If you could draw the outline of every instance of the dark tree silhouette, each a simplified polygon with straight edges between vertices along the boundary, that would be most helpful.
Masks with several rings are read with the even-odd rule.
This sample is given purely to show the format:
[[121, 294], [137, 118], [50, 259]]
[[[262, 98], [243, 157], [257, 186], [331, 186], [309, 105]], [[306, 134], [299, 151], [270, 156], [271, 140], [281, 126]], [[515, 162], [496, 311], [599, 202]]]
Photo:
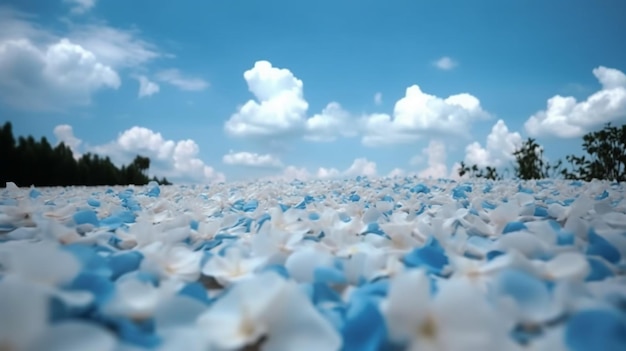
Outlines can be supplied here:
[[[543, 155], [543, 148], [537, 143], [535, 139], [529, 138], [513, 153], [515, 160], [512, 166], [514, 177], [524, 180], [562, 177], [566, 179], [589, 181], [595, 179], [616, 181], [621, 182], [626, 181], [626, 124], [619, 127], [612, 126], [608, 122], [602, 130], [591, 132], [583, 136], [582, 148], [588, 155], [578, 156], [571, 154], [565, 157], [570, 165], [569, 169], [563, 166], [563, 162], [559, 160], [553, 163], [548, 162]], [[467, 174], [472, 178], [503, 179], [494, 167], [480, 168], [476, 165], [467, 165], [462, 161], [458, 173], [461, 177]]]
[[517, 178], [524, 180], [538, 179], [553, 178], [557, 175], [562, 163], [560, 160], [553, 164], [550, 163], [543, 158], [543, 148], [532, 138], [528, 138], [519, 149], [514, 152], [515, 162], [513, 166], [514, 173]]
[[562, 175], [567, 179], [576, 179], [588, 181], [595, 179], [606, 179], [621, 182], [626, 181], [626, 124], [619, 127], [612, 126], [608, 122], [603, 129], [599, 131], [589, 133], [583, 136], [583, 142], [582, 147], [589, 157], [583, 156], [568, 155], [566, 158], [573, 170], [562, 169]]
[[0, 130], [0, 186], [4, 186], [8, 182], [14, 182], [19, 186], [59, 186], [82, 185], [90, 186], [99, 185], [125, 185], [130, 184], [143, 185], [152, 180], [164, 185], [172, 184], [164, 177], [160, 179], [154, 177], [150, 179], [147, 174], [150, 164], [150, 159], [138, 154], [130, 165], [117, 168], [108, 157], [87, 153], [75, 160], [72, 150], [62, 142], [53, 148], [44, 136], [39, 142], [31, 136], [18, 138], [17, 143], [13, 135], [11, 122], [6, 122]]

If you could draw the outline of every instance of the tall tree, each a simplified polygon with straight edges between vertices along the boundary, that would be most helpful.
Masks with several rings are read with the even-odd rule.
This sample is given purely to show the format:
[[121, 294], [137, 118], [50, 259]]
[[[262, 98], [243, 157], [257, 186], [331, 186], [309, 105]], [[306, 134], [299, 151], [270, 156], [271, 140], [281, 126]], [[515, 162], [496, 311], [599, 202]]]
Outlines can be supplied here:
[[626, 123], [620, 127], [611, 126], [611, 123], [607, 123], [603, 129], [599, 131], [591, 132], [583, 136], [583, 150], [588, 154], [580, 156], [570, 155], [565, 157], [572, 169], [562, 169], [562, 175], [567, 179], [578, 179], [588, 181], [595, 179], [605, 179], [622, 182], [626, 180]]
[[[111, 161], [109, 157], [102, 157], [96, 154], [87, 153], [76, 160], [71, 149], [62, 142], [53, 148], [45, 137], [37, 141], [31, 136], [19, 138], [16, 145], [12, 130], [12, 126], [8, 121], [0, 130], [0, 186], [4, 186], [7, 182], [11, 181], [21, 186], [28, 186], [32, 185], [43, 186], [92, 185], [120, 185], [133, 184], [140, 185], [147, 184], [150, 180], [147, 174], [150, 164], [150, 159], [138, 154], [130, 165], [117, 168]], [[159, 180], [156, 176], [151, 179], [166, 185], [172, 184], [165, 178]]]

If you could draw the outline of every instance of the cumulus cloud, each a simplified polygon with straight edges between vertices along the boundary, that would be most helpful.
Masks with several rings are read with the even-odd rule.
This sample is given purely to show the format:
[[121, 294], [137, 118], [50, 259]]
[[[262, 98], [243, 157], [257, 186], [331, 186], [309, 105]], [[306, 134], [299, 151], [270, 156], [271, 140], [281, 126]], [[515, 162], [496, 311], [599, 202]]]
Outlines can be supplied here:
[[388, 173], [387, 177], [393, 178], [398, 177], [402, 177], [406, 175], [407, 174], [406, 171], [400, 168], [394, 168]]
[[135, 126], [118, 134], [117, 139], [109, 143], [91, 148], [92, 152], [110, 156], [112, 160], [118, 164], [127, 164], [138, 154], [151, 158], [151, 173], [160, 176], [164, 176], [174, 181], [207, 183], [224, 181], [225, 177], [222, 173], [217, 172], [211, 167], [205, 164], [198, 156], [199, 148], [196, 142], [190, 139], [175, 141], [166, 139], [159, 133], [144, 127]]
[[296, 179], [302, 180], [321, 179], [336, 179], [360, 176], [368, 176], [372, 177], [377, 175], [377, 166], [375, 162], [367, 160], [366, 158], [356, 158], [350, 166], [343, 171], [341, 171], [335, 168], [327, 168], [321, 167], [316, 170], [318, 171], [311, 172], [304, 167], [290, 166], [285, 167], [280, 174], [269, 177], [267, 178], [274, 180], [284, 180], [288, 181]]
[[356, 176], [360, 175], [369, 176], [377, 176], [377, 166], [375, 162], [369, 161], [365, 158], [357, 158], [347, 170], [342, 173], [346, 176]]
[[76, 25], [70, 22], [65, 33], [49, 30], [36, 23], [36, 18], [5, 6], [0, 6], [0, 49], [0, 99], [6, 104], [14, 108], [32, 110], [60, 110], [73, 106], [82, 106], [90, 104], [93, 95], [103, 89], [118, 89], [121, 84], [119, 72], [122, 69], [140, 66], [162, 55], [151, 44], [139, 38], [137, 30], [121, 30], [101, 24], [84, 24]]
[[579, 137], [604, 124], [626, 118], [626, 74], [616, 69], [600, 66], [592, 70], [601, 85], [601, 89], [589, 96], [586, 100], [578, 102], [573, 96], [564, 97], [557, 95], [547, 100], [547, 108], [532, 115], [525, 123], [525, 128], [528, 134], [533, 137], [551, 136], [561, 138], [572, 138]]
[[448, 172], [446, 162], [447, 154], [445, 145], [442, 141], [436, 140], [431, 140], [428, 146], [422, 150], [422, 154], [426, 157], [428, 167], [418, 172], [418, 176], [422, 178], [445, 178], [448, 176]]
[[350, 124], [351, 118], [349, 113], [341, 107], [340, 103], [332, 102], [324, 108], [320, 114], [317, 114], [306, 120], [306, 130], [305, 139], [313, 141], [324, 142], [328, 142], [336, 140], [338, 136], [349, 137], [355, 136], [357, 132]]
[[237, 137], [270, 137], [295, 133], [303, 130], [305, 126], [305, 121], [308, 104], [303, 97], [303, 83], [288, 70], [274, 67], [267, 61], [257, 61], [253, 68], [244, 72], [244, 78], [247, 83], [249, 90], [254, 96], [256, 100], [249, 100], [234, 113], [224, 125], [225, 130], [229, 135]]
[[417, 84], [406, 89], [406, 95], [395, 103], [393, 115], [383, 114], [374, 114], [366, 116], [362, 119], [363, 133], [362, 143], [368, 146], [413, 142], [424, 136], [429, 136], [433, 134], [446, 135], [457, 135], [467, 136], [471, 121], [488, 118], [489, 114], [483, 110], [478, 99], [470, 94], [464, 93], [452, 95], [444, 99], [423, 92]]
[[459, 64], [451, 58], [447, 56], [443, 56], [434, 62], [434, 65], [438, 68], [442, 70], [450, 70], [454, 68]]
[[377, 92], [374, 96], [374, 103], [377, 105], [381, 105], [383, 101], [382, 98], [382, 94], [381, 92]]
[[469, 165], [477, 164], [480, 167], [492, 166], [493, 167], [499, 167], [510, 161], [514, 160], [513, 153], [522, 145], [523, 141], [521, 135], [517, 132], [510, 132], [504, 121], [500, 119], [493, 126], [487, 138], [485, 147], [482, 147], [480, 143], [476, 142], [469, 144], [466, 148], [465, 162]]
[[70, 148], [72, 152], [75, 159], [79, 159], [81, 155], [79, 151], [79, 148], [82, 143], [82, 141], [74, 135], [73, 128], [72, 126], [65, 124], [61, 125], [58, 125], [54, 128], [53, 133], [57, 140], [57, 145], [61, 143], [61, 141], [65, 145]]
[[91, 52], [67, 39], [62, 39], [55, 43], [43, 48], [36, 47], [29, 39], [13, 39], [0, 42], [0, 92], [4, 103], [11, 106], [24, 109], [45, 110], [57, 109], [70, 105], [88, 105], [91, 101], [91, 95], [96, 91], [104, 88], [117, 89], [121, 84], [120, 77], [113, 68], [104, 64]]
[[76, 14], [83, 14], [87, 12], [93, 8], [96, 4], [96, 0], [64, 0], [64, 3], [70, 4], [71, 8], [71, 13]]
[[145, 76], [142, 75], [137, 77], [139, 84], [138, 98], [148, 97], [155, 94], [159, 92], [160, 88], [159, 85], [154, 82], [151, 81]]
[[230, 151], [229, 153], [223, 156], [223, 163], [230, 165], [244, 166], [248, 167], [265, 168], [280, 168], [283, 166], [281, 161], [276, 157], [270, 154], [262, 154], [247, 152], [236, 152]]
[[169, 69], [160, 71], [156, 75], [156, 79], [162, 82], [170, 84], [182, 90], [189, 91], [201, 91], [206, 89], [210, 84], [201, 78], [185, 76], [177, 69]]

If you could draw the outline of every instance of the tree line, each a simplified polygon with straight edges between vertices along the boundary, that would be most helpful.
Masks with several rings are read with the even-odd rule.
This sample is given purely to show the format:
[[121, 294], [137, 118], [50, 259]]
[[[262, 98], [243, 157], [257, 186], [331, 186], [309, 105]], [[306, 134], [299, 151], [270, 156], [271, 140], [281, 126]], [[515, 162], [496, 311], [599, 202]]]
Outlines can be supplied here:
[[[585, 154], [579, 156], [572, 154], [565, 156], [566, 163], [559, 159], [553, 163], [548, 161], [543, 157], [544, 148], [532, 138], [528, 138], [513, 154], [515, 159], [512, 165], [514, 177], [523, 180], [554, 178], [560, 178], [570, 180], [590, 181], [595, 179], [622, 182], [626, 181], [626, 124], [617, 127], [607, 123], [602, 130], [585, 134], [582, 139], [582, 148]], [[498, 180], [504, 179], [506, 173], [510, 173], [509, 169], [499, 170], [494, 167], [488, 166], [483, 168], [476, 165], [468, 165], [461, 161], [458, 176], [468, 175], [471, 177]]]
[[130, 164], [119, 167], [115, 166], [108, 156], [102, 157], [96, 154], [87, 153], [75, 159], [72, 149], [62, 142], [53, 147], [44, 136], [38, 141], [31, 136], [14, 139], [11, 122], [6, 122], [0, 131], [0, 187], [9, 182], [13, 182], [20, 186], [63, 186], [82, 185], [86, 186], [109, 185], [144, 185], [152, 180], [164, 185], [172, 184], [164, 177], [160, 179], [154, 177], [150, 179], [147, 174], [151, 160], [138, 154]]

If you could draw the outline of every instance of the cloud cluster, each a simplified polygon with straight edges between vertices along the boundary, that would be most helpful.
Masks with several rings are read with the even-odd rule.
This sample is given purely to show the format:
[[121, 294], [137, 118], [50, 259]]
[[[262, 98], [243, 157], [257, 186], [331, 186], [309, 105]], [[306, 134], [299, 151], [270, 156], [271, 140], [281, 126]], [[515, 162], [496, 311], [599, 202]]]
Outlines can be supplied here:
[[73, 128], [72, 126], [65, 124], [62, 125], [59, 125], [54, 128], [53, 133], [57, 140], [57, 144], [63, 143], [70, 148], [72, 152], [75, 159], [81, 158], [81, 153], [78, 151], [83, 141], [74, 135]]
[[355, 177], [359, 175], [373, 177], [378, 175], [377, 167], [376, 163], [365, 158], [356, 158], [350, 166], [343, 171], [333, 168], [319, 167], [316, 172], [311, 172], [305, 168], [291, 165], [284, 168], [280, 174], [267, 178], [274, 180], [284, 180], [288, 181], [296, 179], [302, 180], [321, 179], [335, 179]]
[[[443, 98], [424, 93], [417, 84], [407, 88], [405, 96], [396, 102], [393, 115], [383, 114], [372, 114], [357, 119], [336, 102], [331, 102], [319, 113], [308, 118], [307, 111], [309, 106], [303, 94], [303, 82], [288, 69], [273, 67], [269, 61], [259, 61], [243, 74], [252, 95], [256, 98], [246, 102], [225, 122], [224, 129], [230, 136], [242, 138], [246, 137], [270, 139], [280, 137], [302, 137], [310, 141], [323, 142], [333, 141], [340, 137], [353, 137], [362, 133], [362, 142], [368, 146], [416, 141], [421, 137], [434, 134], [451, 135], [465, 135], [470, 124], [473, 120], [488, 118], [489, 114], [483, 110], [478, 99], [470, 94], [462, 93]], [[378, 92], [374, 97], [376, 105], [382, 103], [382, 95]]]
[[199, 148], [196, 142], [190, 139], [175, 141], [166, 139], [159, 133], [144, 127], [135, 126], [117, 135], [117, 139], [106, 144], [92, 147], [88, 150], [103, 155], [108, 155], [117, 164], [127, 164], [138, 154], [151, 158], [151, 173], [161, 176], [165, 176], [172, 180], [184, 182], [198, 182], [203, 183], [224, 181], [224, 175], [216, 171], [199, 158]]
[[236, 152], [230, 151], [228, 154], [224, 155], [222, 159], [223, 163], [230, 165], [250, 167], [261, 168], [279, 168], [283, 167], [282, 161], [276, 157], [270, 154], [261, 154], [249, 152]]
[[357, 135], [357, 132], [351, 124], [351, 117], [348, 111], [344, 110], [339, 103], [331, 102], [322, 111], [322, 112], [311, 117], [306, 120], [306, 133], [303, 138], [311, 141], [324, 142], [330, 142], [335, 140], [339, 137], [352, 137]]
[[[101, 23], [81, 23], [67, 22], [67, 30], [61, 33], [44, 28], [35, 22], [35, 17], [6, 6], [0, 6], [0, 89], [0, 100], [5, 104], [15, 109], [37, 111], [63, 110], [70, 107], [89, 105], [97, 92], [106, 89], [118, 89], [122, 84], [122, 71], [130, 71], [135, 78], [133, 71], [147, 71], [146, 66], [157, 59], [170, 56], [160, 51], [154, 44], [141, 38], [141, 33], [135, 29], [124, 30]], [[190, 77], [175, 69], [168, 69], [157, 73], [157, 79], [182, 89], [192, 91], [205, 89], [209, 83], [199, 78]], [[159, 91], [158, 85], [150, 80], [147, 76], [143, 75], [139, 79], [139, 97], [151, 96]], [[73, 12], [83, 13], [95, 6], [95, 1], [75, 0], [66, 2], [71, 3]]]
[[28, 39], [11, 39], [0, 42], [0, 94], [5, 104], [19, 108], [41, 110], [57, 109], [69, 105], [88, 105], [91, 101], [91, 96], [95, 91], [106, 88], [117, 89], [121, 84], [120, 77], [113, 68], [100, 62], [93, 53], [67, 39], [62, 39], [55, 43], [43, 48], [38, 47]]
[[493, 126], [487, 138], [485, 148], [478, 142], [474, 142], [468, 145], [465, 150], [465, 162], [470, 165], [476, 164], [480, 167], [493, 166], [497, 167], [504, 166], [506, 162], [514, 160], [513, 153], [522, 145], [523, 141], [521, 135], [517, 132], [510, 132], [504, 121], [500, 119]]
[[287, 69], [274, 68], [269, 61], [257, 61], [253, 67], [243, 73], [250, 91], [254, 96], [256, 100], [248, 100], [225, 124], [225, 130], [229, 135], [237, 137], [270, 137], [293, 134], [304, 129], [308, 105], [303, 96], [303, 82], [298, 79]]
[[616, 69], [600, 66], [593, 69], [593, 73], [601, 85], [601, 89], [589, 96], [586, 100], [578, 102], [573, 96], [565, 97], [557, 95], [547, 100], [547, 108], [532, 115], [525, 123], [525, 130], [531, 137], [545, 137], [572, 138], [579, 137], [594, 129], [608, 122], [626, 119], [626, 74]]
[[368, 146], [413, 142], [426, 136], [439, 135], [457, 135], [466, 136], [472, 121], [488, 118], [489, 114], [483, 110], [478, 99], [470, 94], [464, 93], [449, 96], [445, 99], [423, 92], [417, 84], [407, 88], [404, 97], [397, 101], [394, 108], [393, 115], [383, 114], [373, 114], [363, 118], [363, 135], [362, 142]]

